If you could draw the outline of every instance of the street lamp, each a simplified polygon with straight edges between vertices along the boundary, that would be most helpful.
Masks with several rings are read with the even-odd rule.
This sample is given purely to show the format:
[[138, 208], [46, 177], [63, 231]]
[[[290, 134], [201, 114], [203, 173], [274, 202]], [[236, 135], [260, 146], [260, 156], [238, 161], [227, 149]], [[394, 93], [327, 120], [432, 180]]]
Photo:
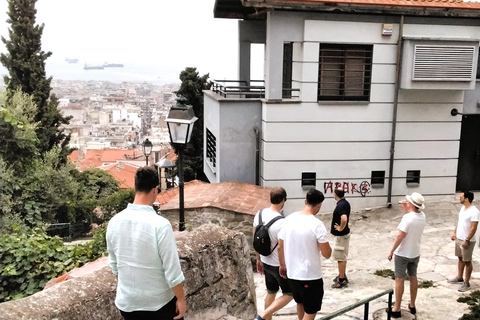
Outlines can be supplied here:
[[142, 147], [143, 145], [143, 151], [144, 155], [146, 158], [146, 166], [148, 166], [148, 158], [150, 155], [152, 151], [153, 145], [148, 138], [143, 142]]
[[169, 185], [168, 178], [172, 179], [173, 177], [172, 173], [170, 172], [173, 167], [175, 167], [175, 164], [173, 163], [168, 159], [167, 159], [165, 155], [160, 161], [156, 163], [159, 172], [159, 176], [160, 190], [163, 191], [167, 189], [168, 189]]
[[183, 231], [185, 228], [184, 213], [184, 179], [183, 156], [183, 151], [184, 147], [190, 140], [194, 122], [199, 119], [195, 116], [192, 105], [185, 105], [187, 100], [183, 97], [178, 97], [176, 105], [172, 106], [168, 115], [165, 121], [167, 123], [171, 141], [172, 144], [177, 145], [178, 155], [179, 189], [179, 231]]

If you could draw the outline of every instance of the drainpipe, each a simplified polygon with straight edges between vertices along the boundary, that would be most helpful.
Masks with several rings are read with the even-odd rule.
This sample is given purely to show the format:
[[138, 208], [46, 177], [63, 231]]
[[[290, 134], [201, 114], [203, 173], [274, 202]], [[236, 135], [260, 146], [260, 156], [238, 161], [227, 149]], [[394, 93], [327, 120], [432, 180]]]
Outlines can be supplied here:
[[260, 184], [260, 180], [259, 176], [260, 170], [260, 133], [259, 129], [255, 127], [253, 130], [254, 130], [255, 136], [255, 176], [254, 181], [255, 179], [255, 185], [259, 186]]
[[391, 201], [392, 195], [393, 172], [394, 160], [395, 146], [396, 136], [397, 115], [398, 107], [398, 100], [400, 84], [400, 78], [401, 66], [403, 47], [403, 37], [404, 15], [401, 15], [398, 40], [397, 45], [397, 55], [395, 81], [395, 88], [393, 110], [392, 125], [392, 129], [390, 149], [389, 176], [388, 186], [388, 190], [387, 207], [391, 209], [392, 205]]

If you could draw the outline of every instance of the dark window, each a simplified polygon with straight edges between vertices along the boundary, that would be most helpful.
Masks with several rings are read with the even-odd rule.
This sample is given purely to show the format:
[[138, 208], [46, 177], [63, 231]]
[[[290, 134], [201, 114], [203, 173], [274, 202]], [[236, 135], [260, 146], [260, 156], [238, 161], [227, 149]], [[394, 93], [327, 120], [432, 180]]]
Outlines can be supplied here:
[[293, 42], [285, 43], [284, 42], [283, 61], [283, 66], [282, 89], [282, 98], [292, 98], [292, 77], [293, 55]]
[[406, 181], [407, 185], [418, 185], [420, 182], [420, 170], [408, 170], [407, 173]]
[[385, 171], [372, 171], [371, 174], [371, 183], [372, 187], [383, 187], [385, 182]]
[[206, 144], [207, 146], [206, 155], [212, 166], [214, 169], [216, 166], [216, 138], [207, 127], [206, 129]]
[[302, 172], [302, 179], [301, 183], [302, 187], [315, 187], [316, 185], [316, 173], [314, 172]]
[[369, 101], [371, 80], [371, 74], [373, 46], [369, 45], [351, 45], [329, 44], [320, 44], [318, 91], [318, 100], [349, 101]]
[[477, 66], [476, 79], [480, 79], [480, 54], [479, 52]]

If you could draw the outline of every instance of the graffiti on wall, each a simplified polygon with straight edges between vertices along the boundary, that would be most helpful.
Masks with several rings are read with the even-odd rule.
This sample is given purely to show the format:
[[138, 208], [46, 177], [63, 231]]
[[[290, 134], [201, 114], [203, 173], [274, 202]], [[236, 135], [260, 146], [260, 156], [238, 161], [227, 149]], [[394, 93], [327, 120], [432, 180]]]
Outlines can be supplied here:
[[329, 193], [333, 193], [336, 188], [341, 187], [342, 187], [347, 195], [347, 193], [351, 194], [358, 193], [363, 197], [365, 197], [371, 190], [371, 186], [369, 182], [367, 181], [363, 181], [359, 184], [354, 182], [338, 182], [327, 181], [329, 182], [324, 182], [324, 192], [325, 194]]

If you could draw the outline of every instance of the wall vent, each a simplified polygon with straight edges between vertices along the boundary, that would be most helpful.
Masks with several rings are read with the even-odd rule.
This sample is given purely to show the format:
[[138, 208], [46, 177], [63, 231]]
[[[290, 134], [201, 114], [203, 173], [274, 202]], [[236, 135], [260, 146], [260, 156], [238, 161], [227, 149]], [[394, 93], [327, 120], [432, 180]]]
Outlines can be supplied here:
[[436, 45], [415, 45], [414, 53], [413, 80], [426, 81], [471, 81], [475, 74], [474, 70], [475, 62], [475, 46]]

